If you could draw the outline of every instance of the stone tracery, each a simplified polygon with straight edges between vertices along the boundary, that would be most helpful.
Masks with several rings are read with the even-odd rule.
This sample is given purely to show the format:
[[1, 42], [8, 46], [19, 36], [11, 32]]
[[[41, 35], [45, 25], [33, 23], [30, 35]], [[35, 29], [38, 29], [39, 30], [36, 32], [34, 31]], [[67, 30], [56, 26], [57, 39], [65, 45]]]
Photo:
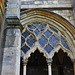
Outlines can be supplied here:
[[[41, 54], [42, 52], [46, 58], [52, 58], [54, 56], [55, 52], [59, 53], [57, 52], [61, 49], [65, 52], [67, 53], [70, 58], [73, 58], [73, 53], [74, 45], [73, 47], [74, 42], [72, 42], [73, 38], [72, 39], [72, 35], [74, 32], [71, 34], [71, 30], [70, 32], [69, 27], [70, 25], [72, 29], [73, 28], [69, 22], [59, 15], [52, 12], [51, 12], [44, 10], [36, 9], [38, 10], [34, 9], [32, 10], [26, 11], [22, 13], [21, 14], [21, 19], [20, 21], [23, 27], [22, 33], [23, 35], [25, 31], [26, 33], [27, 31], [27, 36], [29, 37], [24, 38], [24, 37], [22, 34], [22, 39], [23, 39], [22, 41], [23, 43], [21, 48], [22, 52], [22, 57], [23, 55], [24, 59], [28, 58], [32, 55], [29, 54], [36, 52], [35, 51], [37, 48]], [[32, 42], [29, 43], [30, 38], [32, 38], [32, 41], [35, 41], [31, 43], [33, 44], [29, 44]], [[42, 39], [42, 37], [45, 41], [45, 42]], [[47, 34], [49, 31], [49, 35]], [[51, 49], [51, 50], [48, 49], [52, 48]], [[25, 52], [22, 51], [25, 50]], [[51, 40], [54, 39], [53, 41]], [[27, 47], [27, 50], [24, 49], [26, 49]], [[42, 43], [43, 41], [44, 43]], [[41, 43], [40, 41], [41, 40]], [[25, 47], [26, 45], [26, 48]]]
[[54, 29], [49, 26], [51, 25], [39, 23], [32, 23], [27, 25], [26, 25], [22, 33], [22, 48], [21, 48], [24, 53], [26, 54], [27, 52], [28, 51], [33, 47], [35, 46], [35, 42], [38, 42], [39, 47], [43, 48], [44, 50], [44, 52], [45, 50], [47, 54], [50, 54], [51, 51], [54, 50], [55, 47], [60, 44], [66, 49], [70, 51], [70, 49], [68, 45], [64, 39], [63, 36], [60, 35], [60, 37], [58, 33], [59, 31]]

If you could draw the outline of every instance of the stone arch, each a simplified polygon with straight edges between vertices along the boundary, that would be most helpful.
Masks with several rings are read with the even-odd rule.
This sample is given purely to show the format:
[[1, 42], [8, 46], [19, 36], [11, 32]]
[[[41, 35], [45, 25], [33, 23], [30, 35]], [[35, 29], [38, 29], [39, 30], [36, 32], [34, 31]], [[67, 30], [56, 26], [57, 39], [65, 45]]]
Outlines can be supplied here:
[[25, 58], [27, 58], [28, 59], [31, 55], [33, 53], [37, 50], [41, 53], [43, 53], [43, 56], [46, 58], [48, 58], [48, 53], [45, 51], [41, 49], [43, 48], [37, 47], [36, 46], [34, 47], [26, 53]]
[[[75, 29], [74, 29], [75, 27], [69, 22], [61, 16], [55, 13], [46, 10], [43, 10], [43, 9], [32, 9], [21, 13], [21, 23], [25, 19], [29, 17], [31, 18], [32, 16], [36, 15], [37, 18], [38, 16], [45, 16], [45, 18], [48, 17], [49, 19], [52, 19], [60, 23], [61, 25], [63, 25], [65, 28], [67, 28], [67, 30], [73, 35], [75, 34], [75, 31], [74, 31]], [[72, 28], [72, 31], [71, 31]], [[31, 16], [31, 17], [30, 16]], [[74, 36], [73, 36], [74, 37]]]
[[60, 50], [61, 49], [64, 53], [68, 54], [66, 55], [72, 59], [73, 59], [73, 55], [72, 52], [69, 51], [65, 49], [60, 46], [58, 46], [56, 50], [51, 52], [50, 56], [48, 57], [52, 58], [54, 58], [52, 57], [56, 54], [54, 53], [58, 53]]
[[[43, 53], [40, 53], [38, 49], [33, 53], [30, 54], [32, 55], [28, 58], [28, 62], [26, 67], [27, 67], [26, 75], [27, 74], [28, 75], [32, 74], [30, 75], [36, 75], [34, 74], [41, 75], [48, 75], [48, 68], [47, 64], [46, 57], [44, 57]], [[33, 69], [33, 71], [30, 70]], [[45, 69], [47, 70], [44, 70]], [[41, 72], [40, 73], [40, 71], [41, 71]]]
[[[52, 74], [55, 75], [55, 71], [56, 72], [56, 75], [58, 75], [59, 72], [59, 75], [67, 75], [68, 74], [67, 69], [69, 72], [70, 74], [69, 75], [71, 74], [74, 75], [73, 72], [74, 72], [73, 67], [73, 63], [71, 59], [68, 55], [68, 54], [64, 52], [62, 51], [64, 50], [60, 49], [57, 54], [56, 52], [52, 58], [53, 62], [52, 60]], [[69, 69], [68, 67], [69, 65]], [[54, 70], [53, 71], [53, 69], [54, 69]], [[56, 69], [57, 70], [55, 70], [55, 69]], [[69, 71], [69, 70], [70, 70], [71, 71]]]
[[61, 49], [65, 52], [67, 53], [70, 58], [73, 58], [74, 44], [74, 40], [75, 30], [72, 24], [67, 21], [67, 20], [62, 17], [61, 16], [49, 11], [40, 9], [31, 9], [33, 10], [29, 10], [21, 13], [21, 20], [20, 21], [24, 29], [23, 31], [25, 31], [28, 24], [29, 25], [31, 23], [38, 23], [36, 22], [42, 23], [42, 21], [45, 25], [46, 24], [50, 25], [50, 27], [58, 31], [58, 36], [55, 36], [60, 39], [59, 37], [62, 36], [63, 36], [63, 37], [67, 43], [71, 50], [71, 51], [68, 50], [64, 48], [62, 44], [60, 42], [54, 49], [54, 51], [53, 51], [49, 54], [43, 50], [40, 49], [37, 45], [31, 49], [31, 50], [26, 53], [28, 54], [25, 54], [25, 57], [28, 58], [32, 52], [33, 52], [37, 49], [35, 48], [38, 48], [40, 52], [44, 53], [44, 56], [47, 58], [52, 58], [54, 54], [54, 53], [59, 51], [59, 49]]

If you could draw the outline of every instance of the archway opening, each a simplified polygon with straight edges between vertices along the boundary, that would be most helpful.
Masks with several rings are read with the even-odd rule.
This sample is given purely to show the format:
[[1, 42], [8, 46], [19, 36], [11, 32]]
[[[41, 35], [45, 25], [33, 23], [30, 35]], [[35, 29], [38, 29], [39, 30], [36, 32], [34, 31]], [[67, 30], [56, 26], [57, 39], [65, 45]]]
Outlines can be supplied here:
[[20, 75], [23, 75], [23, 58], [21, 56], [20, 61]]
[[73, 66], [73, 64], [70, 58], [70, 57], [67, 56], [67, 53], [65, 53], [61, 50], [60, 49], [58, 53], [55, 53], [54, 58], [53, 56], [52, 69], [52, 75], [74, 75]]
[[43, 55], [43, 53], [40, 53], [37, 49], [35, 52], [31, 54], [31, 57], [29, 57], [27, 67], [27, 73], [26, 71], [27, 74], [25, 75], [48, 75], [48, 68], [47, 64], [46, 59]]

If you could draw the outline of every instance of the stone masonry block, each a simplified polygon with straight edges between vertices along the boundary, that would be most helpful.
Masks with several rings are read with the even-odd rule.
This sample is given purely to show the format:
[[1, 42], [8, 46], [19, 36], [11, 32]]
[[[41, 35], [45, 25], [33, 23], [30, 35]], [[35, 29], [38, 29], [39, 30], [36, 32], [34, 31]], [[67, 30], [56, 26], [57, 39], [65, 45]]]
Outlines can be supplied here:
[[20, 66], [19, 67], [20, 63], [20, 48], [14, 47], [7, 47], [9, 48], [4, 48], [4, 53], [3, 62], [2, 66], [3, 64], [2, 69], [2, 75], [18, 75], [20, 74], [16, 72], [19, 72]]

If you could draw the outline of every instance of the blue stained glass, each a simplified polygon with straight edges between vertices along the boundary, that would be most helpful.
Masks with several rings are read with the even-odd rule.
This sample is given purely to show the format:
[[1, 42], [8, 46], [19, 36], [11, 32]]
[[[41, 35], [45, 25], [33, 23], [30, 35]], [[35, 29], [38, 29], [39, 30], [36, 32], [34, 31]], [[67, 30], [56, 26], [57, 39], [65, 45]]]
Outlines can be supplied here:
[[70, 50], [70, 49], [63, 37], [61, 35], [61, 41], [64, 47]]
[[33, 23], [37, 26], [41, 23]]
[[39, 42], [44, 48], [44, 46], [47, 42], [47, 41], [43, 35], [40, 40], [39, 38]]
[[21, 39], [21, 47], [22, 45], [25, 41], [26, 40]]
[[39, 32], [36, 28], [35, 33], [37, 36], [39, 33]]
[[44, 34], [49, 38], [52, 34], [48, 29]]
[[31, 34], [26, 31], [22, 34], [25, 38]]
[[56, 30], [50, 27], [51, 30], [57, 33], [58, 33]]
[[58, 39], [56, 39], [54, 35], [49, 39], [50, 44], [54, 47], [55, 47], [58, 41]]
[[41, 25], [37, 28], [42, 29], [46, 27], [46, 25]]
[[49, 54], [51, 52], [53, 48], [48, 44], [45, 48], [45, 49]]
[[31, 47], [35, 41], [31, 35], [27, 41], [28, 45]]
[[20, 49], [25, 53], [30, 49], [29, 47], [25, 45], [25, 46]]
[[32, 25], [27, 26], [31, 29], [35, 29], [36, 27]]

